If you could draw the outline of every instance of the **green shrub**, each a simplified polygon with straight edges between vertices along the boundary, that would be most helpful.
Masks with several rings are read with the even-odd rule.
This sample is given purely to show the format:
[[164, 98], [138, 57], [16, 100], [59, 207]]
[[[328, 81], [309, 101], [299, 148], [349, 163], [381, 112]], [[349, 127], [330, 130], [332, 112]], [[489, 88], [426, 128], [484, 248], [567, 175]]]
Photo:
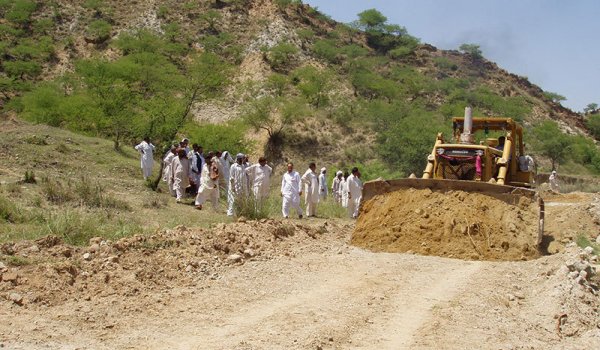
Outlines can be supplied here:
[[69, 188], [64, 186], [63, 183], [49, 178], [47, 177], [42, 178], [41, 191], [44, 196], [50, 203], [57, 204], [63, 204], [74, 200], [75, 199], [74, 195]]
[[449, 59], [445, 57], [437, 57], [433, 59], [435, 66], [439, 68], [439, 69], [446, 70], [455, 71], [458, 69], [458, 65], [456, 63]]
[[24, 183], [33, 184], [37, 183], [36, 176], [35, 178], [35, 173], [32, 171], [26, 170], [24, 175], [24, 179], [23, 181]]
[[232, 156], [239, 152], [243, 153], [247, 153], [251, 150], [252, 144], [246, 137], [247, 125], [240, 121], [235, 121], [224, 124], [213, 124], [205, 123], [199, 124], [195, 122], [189, 122], [181, 129], [185, 131], [185, 136], [189, 138], [192, 143], [197, 143], [203, 147], [205, 152], [219, 150], [226, 150], [230, 152]]
[[111, 37], [112, 25], [104, 20], [93, 20], [88, 26], [87, 31], [86, 29], [87, 38], [91, 41], [98, 44], [106, 41]]
[[20, 223], [26, 220], [26, 216], [24, 213], [21, 208], [20, 208], [15, 204], [11, 201], [3, 196], [0, 196], [0, 220], [9, 223]]
[[271, 68], [277, 71], [283, 71], [289, 69], [292, 63], [295, 56], [299, 51], [297, 47], [290, 43], [283, 42], [276, 45], [269, 49], [265, 50], [265, 57]]

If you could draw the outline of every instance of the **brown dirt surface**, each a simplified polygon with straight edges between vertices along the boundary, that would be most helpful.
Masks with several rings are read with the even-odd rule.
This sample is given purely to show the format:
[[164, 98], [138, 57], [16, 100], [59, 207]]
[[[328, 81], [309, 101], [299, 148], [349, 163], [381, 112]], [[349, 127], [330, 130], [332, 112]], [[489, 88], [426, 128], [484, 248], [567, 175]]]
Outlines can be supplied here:
[[315, 240], [327, 232], [340, 230], [340, 224], [328, 222], [315, 226], [271, 220], [249, 221], [227, 224], [217, 224], [207, 229], [199, 228], [189, 229], [181, 225], [171, 230], [163, 230], [152, 235], [138, 235], [113, 242], [98, 238], [91, 238], [89, 247], [76, 247], [64, 244], [57, 236], [49, 236], [33, 241], [25, 241], [0, 244], [0, 259], [5, 258], [21, 266], [18, 270], [16, 279], [10, 283], [0, 283], [0, 295], [7, 293], [21, 293], [26, 304], [57, 305], [76, 299], [89, 300], [116, 294], [123, 298], [138, 297], [145, 292], [192, 285], [199, 279], [217, 279], [222, 272], [231, 266], [251, 261], [267, 260], [278, 254], [289, 254], [290, 245], [306, 240]]
[[525, 260], [539, 257], [538, 244], [538, 211], [536, 201], [522, 197], [516, 204], [509, 204], [502, 200], [482, 194], [459, 191], [441, 193], [428, 190], [405, 189], [377, 196], [364, 203], [352, 237], [352, 244], [377, 252], [412, 252], [424, 255], [433, 255], [472, 260]]
[[[349, 245], [351, 226], [347, 221], [316, 220], [282, 221], [271, 220], [219, 224], [207, 229], [179, 228], [111, 242], [94, 239], [85, 248], [69, 247], [54, 237], [3, 245], [0, 269], [0, 320], [0, 347], [10, 349], [376, 349], [588, 349], [600, 347], [600, 337], [597, 258], [572, 245], [562, 253], [530, 261], [506, 262], [468, 261], [431, 256], [369, 252]], [[37, 261], [26, 265], [15, 265], [16, 257]], [[93, 251], [88, 261], [82, 256]]]

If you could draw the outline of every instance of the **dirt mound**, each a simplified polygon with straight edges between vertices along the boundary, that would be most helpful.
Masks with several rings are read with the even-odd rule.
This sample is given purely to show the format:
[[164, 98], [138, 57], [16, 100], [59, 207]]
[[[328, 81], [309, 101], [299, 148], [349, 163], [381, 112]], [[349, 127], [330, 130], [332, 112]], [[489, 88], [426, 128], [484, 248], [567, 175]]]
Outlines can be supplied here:
[[0, 245], [0, 299], [11, 300], [11, 296], [19, 295], [19, 304], [58, 305], [70, 300], [91, 300], [116, 294], [124, 298], [143, 296], [152, 291], [168, 290], [178, 286], [192, 286], [203, 280], [218, 280], [226, 270], [243, 264], [248, 261], [263, 261], [279, 256], [293, 256], [303, 245], [321, 242], [325, 251], [328, 239], [337, 238], [336, 234], [349, 228], [344, 225], [339, 225], [333, 222], [315, 223], [296, 223], [273, 220], [263, 220], [214, 225], [211, 229], [197, 228], [191, 229], [181, 226], [146, 236], [138, 235], [113, 242], [98, 237], [91, 239], [88, 247], [76, 247], [64, 244], [57, 236], [50, 236], [34, 241], [24, 241]]
[[540, 255], [537, 249], [538, 235], [537, 205], [532, 199], [522, 198], [517, 203], [509, 204], [502, 200], [478, 193], [468, 193], [461, 191], [452, 191], [445, 193], [433, 192], [428, 189], [421, 190], [407, 189], [379, 195], [364, 203], [352, 237], [352, 244], [374, 251], [397, 252], [412, 252], [425, 255], [433, 255], [472, 260], [526, 260], [536, 258]]

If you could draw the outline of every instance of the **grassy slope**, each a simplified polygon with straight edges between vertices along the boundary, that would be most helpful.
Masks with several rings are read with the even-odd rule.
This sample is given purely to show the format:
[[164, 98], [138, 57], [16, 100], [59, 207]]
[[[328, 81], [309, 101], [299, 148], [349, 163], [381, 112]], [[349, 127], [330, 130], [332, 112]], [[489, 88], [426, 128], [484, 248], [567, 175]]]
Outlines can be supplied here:
[[[26, 218], [17, 223], [10, 223], [0, 220], [0, 242], [22, 238], [35, 238], [50, 233], [59, 235], [70, 234], [76, 243], [87, 243], [86, 238], [98, 235], [114, 238], [124, 235], [148, 232], [177, 225], [204, 226], [228, 220], [224, 213], [215, 213], [211, 211], [197, 211], [190, 205], [177, 205], [167, 193], [155, 193], [145, 187], [139, 167], [139, 158], [133, 148], [125, 147], [123, 152], [118, 153], [113, 150], [111, 141], [79, 135], [65, 130], [39, 125], [19, 124], [0, 124], [3, 136], [0, 140], [0, 196], [8, 198]], [[81, 181], [81, 176], [87, 176], [92, 184], [98, 183], [104, 187], [107, 196], [124, 201], [131, 209], [105, 208], [92, 208], [73, 202], [58, 205], [51, 202], [45, 197], [43, 177], [47, 177], [64, 183]], [[19, 183], [27, 170], [34, 172], [38, 184]], [[163, 182], [160, 189], [165, 190]]]
[[[179, 205], [165, 191], [165, 183], [161, 182], [159, 194], [149, 190], [142, 179], [138, 155], [132, 147], [124, 146], [122, 152], [115, 152], [111, 141], [77, 134], [64, 130], [41, 125], [33, 125], [19, 121], [0, 123], [0, 129], [3, 136], [0, 140], [0, 243], [22, 239], [35, 239], [48, 234], [55, 234], [74, 244], [86, 244], [91, 237], [100, 236], [111, 239], [137, 234], [142, 234], [179, 225], [207, 227], [216, 223], [232, 221], [225, 214], [225, 201], [221, 200], [220, 212], [216, 213], [211, 209], [200, 211], [193, 209], [191, 197], [186, 201], [188, 205]], [[124, 202], [130, 209], [123, 209], [121, 205], [102, 207], [92, 207], [73, 201], [57, 205], [46, 198], [46, 178], [64, 183], [81, 183], [81, 176], [86, 176], [91, 184], [100, 184], [108, 198]], [[280, 217], [281, 202], [277, 192], [281, 177], [276, 173], [272, 179], [272, 197], [265, 211], [269, 217]], [[320, 213], [325, 217], [345, 217], [345, 211], [330, 203], [322, 204]], [[37, 183], [31, 184], [22, 182], [26, 171], [34, 171]], [[3, 220], [1, 214], [12, 211], [18, 220]], [[159, 168], [155, 161], [155, 172]], [[78, 193], [73, 188], [70, 193]]]

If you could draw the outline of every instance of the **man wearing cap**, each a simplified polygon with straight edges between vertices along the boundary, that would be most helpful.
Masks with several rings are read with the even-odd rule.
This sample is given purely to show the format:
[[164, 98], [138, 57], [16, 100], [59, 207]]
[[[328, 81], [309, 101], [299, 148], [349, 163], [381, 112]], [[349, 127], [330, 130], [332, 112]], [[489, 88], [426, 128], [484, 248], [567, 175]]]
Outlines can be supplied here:
[[309, 168], [302, 177], [301, 180], [302, 183], [305, 187], [305, 193], [306, 213], [307, 217], [316, 216], [317, 206], [319, 199], [319, 182], [318, 177], [315, 171], [316, 167], [315, 163], [310, 163]]
[[328, 189], [326, 179], [326, 169], [327, 168], [323, 167], [320, 172], [319, 179], [320, 196], [321, 200], [325, 200], [328, 194]]
[[235, 161], [234, 160], [231, 156], [228, 151], [223, 151], [221, 156], [220, 159], [223, 169], [222, 175], [225, 183], [225, 189], [228, 194], [229, 188], [230, 168]]
[[293, 163], [287, 163], [287, 172], [283, 175], [281, 189], [281, 195], [283, 199], [282, 206], [282, 212], [284, 217], [288, 219], [289, 215], [290, 207], [294, 208], [297, 212], [299, 218], [302, 218], [302, 210], [300, 206], [300, 198], [302, 194], [301, 185], [301, 180], [300, 176], [298, 172], [294, 171], [293, 167]]
[[341, 184], [343, 177], [343, 172], [341, 171], [337, 171], [336, 176], [333, 180], [332, 187], [332, 194], [334, 198], [335, 203], [340, 203], [341, 201]]
[[247, 176], [243, 165], [244, 155], [240, 153], [236, 155], [236, 162], [232, 164], [229, 170], [228, 191], [228, 205], [227, 216], [234, 216], [234, 206], [236, 200], [242, 200], [248, 193], [247, 183], [248, 185]]

